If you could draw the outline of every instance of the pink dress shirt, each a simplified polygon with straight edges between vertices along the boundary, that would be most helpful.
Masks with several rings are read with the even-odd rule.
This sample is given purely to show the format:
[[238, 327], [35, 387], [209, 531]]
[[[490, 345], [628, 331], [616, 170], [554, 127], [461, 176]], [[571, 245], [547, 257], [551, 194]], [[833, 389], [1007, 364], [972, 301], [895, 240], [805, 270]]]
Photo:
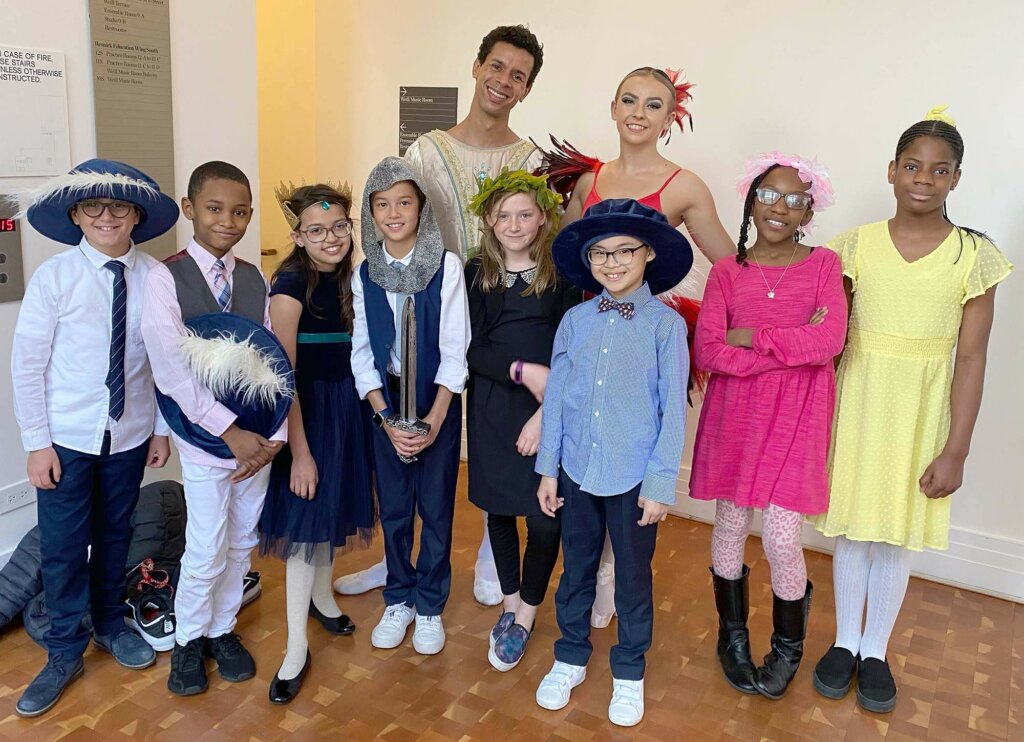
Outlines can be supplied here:
[[[156, 384], [161, 391], [175, 400], [189, 420], [219, 437], [234, 422], [236, 415], [217, 401], [207, 388], [196, 381], [179, 349], [178, 340], [185, 332], [172, 275], [165, 265], [161, 263], [150, 270], [147, 277], [141, 324], [142, 332]], [[234, 469], [237, 465], [236, 459], [224, 459], [211, 455], [188, 443], [171, 433], [183, 463], [189, 462], [200, 465]], [[215, 298], [218, 292], [213, 285], [216, 274], [215, 257], [193, 239], [186, 248], [187, 253], [195, 260]], [[231, 251], [222, 257], [229, 283], [233, 287], [233, 271], [237, 261]], [[286, 440], [287, 422], [272, 435], [272, 440]], [[271, 330], [268, 289], [264, 321], [265, 328]]]

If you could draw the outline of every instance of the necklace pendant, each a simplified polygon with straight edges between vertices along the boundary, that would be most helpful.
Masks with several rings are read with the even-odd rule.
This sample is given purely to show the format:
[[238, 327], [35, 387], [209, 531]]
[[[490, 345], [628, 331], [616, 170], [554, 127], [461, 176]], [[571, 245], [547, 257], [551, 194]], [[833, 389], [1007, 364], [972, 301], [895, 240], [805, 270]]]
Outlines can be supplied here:
[[775, 292], [772, 290], [770, 290], [767, 295], [769, 299], [774, 299], [775, 297]]

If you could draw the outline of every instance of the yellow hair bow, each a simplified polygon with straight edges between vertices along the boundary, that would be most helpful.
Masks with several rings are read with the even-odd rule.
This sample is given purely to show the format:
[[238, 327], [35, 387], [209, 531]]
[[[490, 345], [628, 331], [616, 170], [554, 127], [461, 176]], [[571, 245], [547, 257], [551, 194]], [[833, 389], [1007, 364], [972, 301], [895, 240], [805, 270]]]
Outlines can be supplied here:
[[937, 120], [946, 123], [955, 128], [956, 126], [956, 122], [954, 118], [945, 112], [949, 109], [949, 104], [944, 104], [931, 108], [922, 120]]

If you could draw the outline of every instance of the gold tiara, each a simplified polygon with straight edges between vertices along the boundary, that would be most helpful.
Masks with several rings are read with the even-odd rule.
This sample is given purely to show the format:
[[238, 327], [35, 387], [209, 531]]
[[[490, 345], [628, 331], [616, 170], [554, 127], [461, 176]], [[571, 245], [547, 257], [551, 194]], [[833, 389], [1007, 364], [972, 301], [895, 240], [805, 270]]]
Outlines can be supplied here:
[[[292, 181], [282, 182], [274, 188], [274, 195], [289, 225], [293, 230], [297, 228], [300, 221], [299, 217], [291, 208], [290, 203], [298, 189], [308, 185], [304, 181], [297, 186]], [[324, 180], [323, 184], [336, 191], [351, 203], [352, 199], [352, 187], [347, 181], [343, 182]]]

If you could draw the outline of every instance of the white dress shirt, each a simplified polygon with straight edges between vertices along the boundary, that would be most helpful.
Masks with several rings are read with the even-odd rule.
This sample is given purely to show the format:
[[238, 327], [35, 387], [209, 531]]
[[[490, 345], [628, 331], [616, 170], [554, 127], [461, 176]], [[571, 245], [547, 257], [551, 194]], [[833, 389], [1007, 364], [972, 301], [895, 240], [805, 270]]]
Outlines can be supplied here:
[[108, 372], [114, 273], [103, 266], [112, 259], [91, 246], [84, 237], [79, 244], [52, 257], [39, 266], [28, 282], [15, 329], [11, 358], [14, 409], [26, 452], [36, 451], [55, 444], [84, 453], [99, 455], [106, 430], [110, 432], [110, 453], [123, 452], [139, 446], [155, 433], [166, 436], [169, 432], [156, 410], [153, 378], [142, 338], [140, 324], [146, 277], [158, 261], [133, 247], [117, 260], [125, 265], [124, 275], [127, 288], [127, 328], [125, 354], [125, 409], [120, 421], [109, 418], [109, 392], [105, 383]]
[[[454, 253], [446, 252], [444, 256], [439, 333], [440, 363], [433, 382], [457, 394], [462, 393], [468, 374], [466, 356], [471, 336], [468, 303], [462, 262]], [[364, 400], [370, 391], [382, 388], [383, 382], [375, 366], [368, 331], [363, 298], [363, 284], [358, 266], [352, 277], [354, 319], [352, 357], [352, 366], [358, 393]], [[392, 344], [390, 370], [397, 375], [401, 373], [400, 341], [401, 335], [401, 313], [405, 295], [387, 291], [386, 295], [394, 316], [395, 340]], [[399, 262], [408, 267], [416, 248], [400, 260], [389, 255], [385, 244], [384, 256], [388, 264]]]

